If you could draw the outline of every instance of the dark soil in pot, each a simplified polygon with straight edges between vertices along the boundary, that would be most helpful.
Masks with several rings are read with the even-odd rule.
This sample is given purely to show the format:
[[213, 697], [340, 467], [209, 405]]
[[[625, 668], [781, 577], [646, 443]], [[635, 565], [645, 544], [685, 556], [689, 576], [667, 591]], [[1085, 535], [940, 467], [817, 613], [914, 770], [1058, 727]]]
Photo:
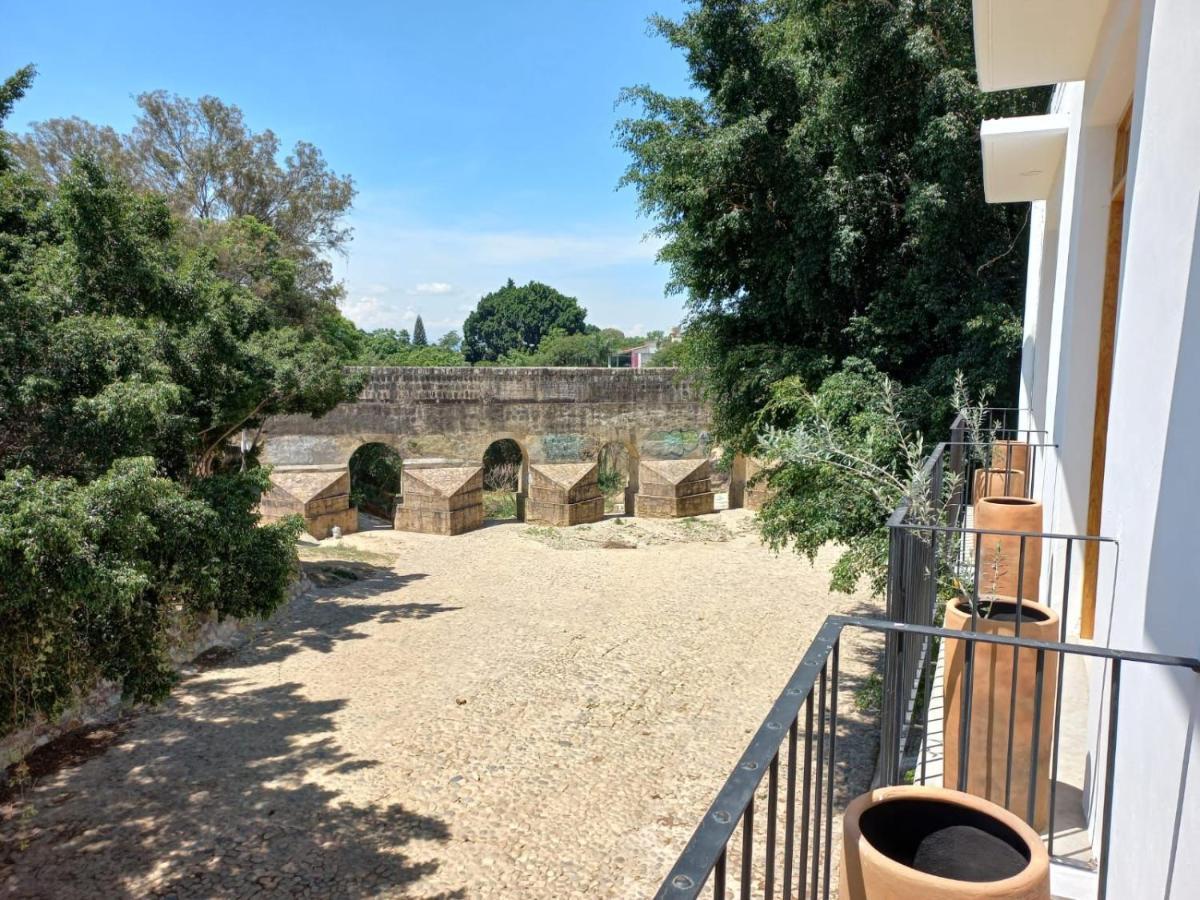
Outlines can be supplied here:
[[[981, 615], [978, 617], [993, 621], [1008, 622], [1016, 622], [1017, 605], [1014, 601], [1002, 600], [981, 600], [979, 602]], [[1026, 604], [1021, 611], [1021, 618], [1023, 622], [1041, 622], [1046, 621], [1050, 618], [1044, 610]], [[971, 613], [970, 600], [960, 599], [956, 605], [959, 611], [969, 617]], [[986, 616], [982, 614], [986, 609]]]
[[1029, 849], [1017, 833], [1001, 822], [977, 810], [948, 803], [922, 799], [899, 799], [882, 803], [865, 811], [860, 820], [861, 834], [879, 852], [904, 865], [932, 876], [968, 882], [1000, 881], [1017, 875], [1028, 866], [1030, 859]]

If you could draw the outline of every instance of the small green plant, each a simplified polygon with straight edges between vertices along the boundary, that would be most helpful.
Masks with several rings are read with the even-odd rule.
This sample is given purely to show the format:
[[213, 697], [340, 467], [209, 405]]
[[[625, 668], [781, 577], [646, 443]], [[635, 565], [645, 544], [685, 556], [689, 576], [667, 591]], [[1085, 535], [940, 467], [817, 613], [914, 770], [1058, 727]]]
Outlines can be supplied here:
[[856, 709], [861, 712], [868, 712], [880, 709], [882, 704], [883, 685], [881, 676], [876, 672], [872, 672], [854, 692], [854, 701]]
[[517, 504], [515, 495], [508, 491], [489, 491], [484, 493], [484, 515], [486, 519], [515, 519], [517, 515]]

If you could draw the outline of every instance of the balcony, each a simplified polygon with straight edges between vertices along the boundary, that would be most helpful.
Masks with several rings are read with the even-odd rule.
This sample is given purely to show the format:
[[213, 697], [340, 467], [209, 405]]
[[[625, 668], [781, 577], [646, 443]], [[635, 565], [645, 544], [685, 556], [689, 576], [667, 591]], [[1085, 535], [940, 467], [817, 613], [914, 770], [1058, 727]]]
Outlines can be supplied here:
[[1122, 674], [1134, 666], [1200, 672], [1200, 660], [1109, 648], [1072, 639], [1086, 584], [1077, 575], [1082, 560], [1105, 556], [1105, 565], [1116, 566], [1118, 544], [1110, 538], [991, 526], [980, 506], [1053, 495], [1052, 445], [1041, 433], [1007, 427], [1016, 410], [987, 412], [987, 442], [961, 416], [927, 461], [924, 475], [942, 504], [923, 520], [904, 505], [889, 519], [890, 540], [886, 619], [830, 615], [659, 889], [660, 899], [732, 896], [828, 898], [838, 890], [843, 815], [853, 799], [848, 783], [866, 781], [861, 763], [838, 748], [852, 727], [861, 746], [863, 722], [847, 723], [841, 656], [848, 633], [883, 634], [883, 698], [871, 729], [879, 747], [871, 788], [909, 785], [948, 789], [986, 798], [1041, 845], [1053, 896], [1107, 898], [1115, 779], [1141, 776], [1118, 765]]

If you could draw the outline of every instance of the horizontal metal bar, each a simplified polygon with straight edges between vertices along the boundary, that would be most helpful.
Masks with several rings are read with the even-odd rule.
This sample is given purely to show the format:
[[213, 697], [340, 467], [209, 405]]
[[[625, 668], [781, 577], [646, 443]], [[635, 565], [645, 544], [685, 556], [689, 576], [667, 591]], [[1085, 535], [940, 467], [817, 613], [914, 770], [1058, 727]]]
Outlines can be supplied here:
[[[967, 447], [986, 446], [995, 442], [991, 441], [952, 441], [945, 442], [946, 446], [951, 447]], [[1034, 443], [1030, 441], [1016, 442], [1032, 448], [1059, 448], [1060, 445], [1056, 443]]]
[[1043, 641], [979, 632], [973, 632], [930, 626], [915, 625], [866, 617], [830, 615], [826, 619], [821, 631], [822, 636], [831, 623], [841, 627], [852, 626], [880, 632], [899, 632], [986, 643], [1058, 653], [1105, 659], [1120, 659], [1125, 661], [1179, 668], [1188, 668], [1200, 672], [1200, 659], [1130, 650], [1121, 650], [1087, 644], [1078, 644]]
[[740, 759], [655, 896], [664, 900], [680, 900], [697, 897], [718, 856], [727, 844], [767, 770], [770, 762], [813, 686], [844, 626], [827, 619]]
[[1118, 540], [1112, 537], [1048, 532], [1035, 532], [994, 529], [982, 529], [973, 527], [946, 525], [935, 525], [901, 522], [893, 523], [890, 519], [887, 527], [913, 531], [921, 531], [962, 534], [972, 534], [1037, 538], [1045, 540], [1064, 540], [1119, 544]]

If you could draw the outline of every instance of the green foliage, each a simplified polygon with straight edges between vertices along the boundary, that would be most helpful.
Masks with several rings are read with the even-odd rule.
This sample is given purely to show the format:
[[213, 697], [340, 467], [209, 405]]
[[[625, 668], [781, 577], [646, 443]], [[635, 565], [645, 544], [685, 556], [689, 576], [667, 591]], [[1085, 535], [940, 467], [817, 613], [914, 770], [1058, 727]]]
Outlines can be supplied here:
[[[58, 710], [100, 678], [113, 679], [132, 700], [160, 698], [171, 681], [166, 637], [173, 623], [204, 615], [266, 615], [284, 598], [294, 564], [298, 522], [259, 526], [255, 510], [268, 477], [229, 445], [240, 430], [252, 434], [271, 414], [322, 413], [357, 393], [358, 384], [341, 369], [350, 338], [329, 291], [300, 279], [306, 258], [267, 226], [250, 217], [182, 223], [164, 196], [132, 188], [91, 156], [80, 156], [53, 186], [39, 182], [0, 153], [0, 445], [0, 614], [6, 625], [0, 640], [0, 732]], [[1, 100], [9, 107], [23, 85]]]
[[353, 360], [357, 365], [372, 366], [463, 366], [467, 364], [461, 353], [451, 344], [444, 339], [436, 345], [416, 346], [405, 330], [380, 329], [370, 332], [359, 332], [360, 338], [357, 352]]
[[515, 519], [517, 515], [517, 503], [515, 494], [510, 491], [487, 491], [483, 493], [484, 519]]
[[602, 494], [606, 497], [612, 497], [623, 491], [628, 484], [630, 463], [628, 450], [620, 443], [610, 442], [602, 447], [598, 456], [598, 483]]
[[674, 367], [685, 368], [689, 366], [689, 351], [691, 346], [686, 337], [682, 339], [662, 344], [658, 350], [647, 364], [652, 367]]
[[[845, 547], [834, 567], [831, 586], [836, 590], [852, 591], [864, 574], [875, 588], [880, 587], [886, 566], [887, 537], [884, 525], [889, 510], [900, 501], [904, 489], [886, 490], [881, 494], [874, 483], [855, 476], [847, 456], [898, 478], [902, 446], [888, 408], [884, 377], [867, 362], [851, 361], [846, 368], [825, 380], [817, 391], [810, 393], [799, 376], [775, 383], [772, 397], [762, 416], [765, 421], [781, 417], [796, 423], [791, 430], [767, 439], [758, 452], [767, 465], [773, 494], [758, 516], [764, 538], [777, 550], [789, 544], [812, 559], [826, 542]], [[803, 439], [815, 432], [829, 436], [823, 443], [841, 448], [846, 454], [837, 458]]]
[[390, 520], [394, 514], [396, 499], [401, 492], [403, 461], [399, 453], [385, 444], [371, 443], [359, 448], [351, 457], [349, 464], [351, 483], [351, 503], [363, 510]]
[[424, 323], [420, 315], [418, 315], [415, 322], [412, 338], [412, 343], [414, 347], [427, 347], [428, 345]]
[[704, 371], [716, 416], [715, 439], [726, 446], [749, 451], [774, 382], [796, 374], [814, 388], [851, 358], [863, 359], [906, 386], [921, 428], [944, 419], [954, 371], [966, 371], [972, 387], [1007, 401], [1019, 347], [1026, 211], [1014, 205], [987, 205], [983, 199], [978, 123], [985, 118], [1041, 112], [1048, 96], [1044, 90], [982, 94], [975, 85], [970, 1], [894, 3], [857, 0], [697, 0], [681, 21], [656, 20], [657, 30], [686, 56], [697, 93], [673, 98], [643, 85], [624, 94], [640, 111], [618, 127], [618, 141], [633, 158], [623, 182], [634, 186], [665, 243], [659, 257], [671, 267], [671, 288], [687, 295], [690, 314], [688, 365]]
[[298, 263], [301, 280], [310, 288], [333, 289], [327, 253], [343, 249], [352, 234], [344, 219], [356, 193], [351, 178], [333, 173], [317, 147], [298, 141], [282, 161], [279, 138], [271, 131], [253, 132], [245, 123], [241, 109], [209, 95], [194, 100], [154, 90], [137, 97], [139, 112], [128, 135], [75, 118], [34, 123], [30, 133], [14, 141], [14, 152], [24, 170], [50, 186], [69, 178], [75, 160], [86, 155], [137, 188], [153, 191], [165, 198], [174, 212], [191, 222], [219, 221], [251, 217], [270, 226]]
[[521, 366], [580, 367], [602, 367], [608, 365], [610, 355], [624, 343], [624, 337], [613, 337], [613, 329], [569, 334], [558, 328], [554, 328], [543, 337], [536, 350], [532, 352], [513, 351], [502, 355], [498, 362], [503, 365]]
[[905, 506], [907, 521], [932, 525], [945, 521], [946, 506], [960, 483], [947, 473], [938, 490], [925, 468], [926, 448], [920, 433], [913, 430], [902, 407], [903, 398], [899, 386], [863, 360], [847, 360], [842, 370], [826, 379], [817, 392], [809, 392], [798, 376], [778, 383], [763, 416], [765, 420], [781, 415], [795, 423], [783, 430], [767, 424], [758, 445], [758, 454], [767, 464], [773, 495], [760, 514], [763, 534], [776, 549], [790, 543], [811, 558], [828, 541], [845, 548], [833, 570], [832, 589], [850, 592], [864, 576], [877, 594], [884, 589], [887, 566], [888, 531], [886, 521], [897, 507]]
[[556, 329], [569, 336], [585, 331], [586, 310], [581, 307], [576, 299], [564, 295], [547, 285], [533, 281], [519, 287], [510, 278], [505, 286], [484, 296], [465, 321], [463, 333], [463, 352], [467, 362], [496, 361], [507, 354], [536, 352], [544, 337]]

